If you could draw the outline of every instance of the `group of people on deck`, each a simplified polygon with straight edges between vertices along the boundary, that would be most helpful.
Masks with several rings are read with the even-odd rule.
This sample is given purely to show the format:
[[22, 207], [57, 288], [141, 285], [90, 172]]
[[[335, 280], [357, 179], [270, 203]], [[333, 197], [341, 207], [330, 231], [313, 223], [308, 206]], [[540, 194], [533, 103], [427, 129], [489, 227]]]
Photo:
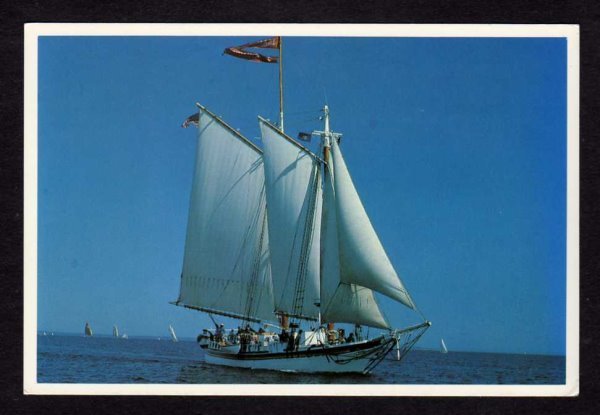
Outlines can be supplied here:
[[358, 336], [355, 336], [355, 332], [351, 332], [346, 338], [345, 334], [345, 330], [342, 328], [335, 330], [328, 330], [327, 335], [328, 343], [331, 344], [352, 343], [356, 341]]
[[[240, 352], [248, 352], [253, 350], [257, 350], [263, 346], [267, 346], [274, 343], [280, 343], [285, 346], [284, 352], [294, 352], [299, 350], [302, 339], [304, 333], [302, 329], [298, 329], [298, 324], [291, 324], [289, 328], [284, 327], [280, 334], [265, 331], [262, 327], [257, 331], [248, 324], [243, 327], [239, 326], [236, 332], [232, 329], [226, 332], [223, 324], [218, 324], [214, 334], [208, 333], [211, 340], [222, 346], [236, 345], [240, 344]], [[360, 326], [356, 326], [354, 332], [351, 332], [347, 338], [343, 328], [334, 329], [332, 324], [326, 332], [327, 336], [326, 342], [331, 345], [346, 343], [352, 343], [362, 339], [362, 335]]]

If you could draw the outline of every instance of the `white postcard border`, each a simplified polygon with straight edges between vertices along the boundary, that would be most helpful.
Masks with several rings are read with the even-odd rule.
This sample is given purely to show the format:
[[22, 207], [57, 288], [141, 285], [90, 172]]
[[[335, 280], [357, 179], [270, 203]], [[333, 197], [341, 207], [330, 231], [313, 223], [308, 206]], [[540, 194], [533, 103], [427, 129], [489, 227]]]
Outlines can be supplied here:
[[[415, 24], [94, 24], [31, 23], [25, 25], [24, 98], [24, 270], [24, 394], [123, 395], [223, 395], [354, 396], [577, 396], [579, 392], [579, 25]], [[37, 158], [38, 109], [37, 105], [38, 83], [38, 36], [263, 36], [267, 35], [361, 37], [554, 37], [567, 39], [567, 266], [566, 383], [562, 385], [286, 385], [236, 385], [234, 390], [228, 385], [202, 384], [195, 385], [119, 384], [54, 384], [37, 382], [37, 192], [38, 169]]]

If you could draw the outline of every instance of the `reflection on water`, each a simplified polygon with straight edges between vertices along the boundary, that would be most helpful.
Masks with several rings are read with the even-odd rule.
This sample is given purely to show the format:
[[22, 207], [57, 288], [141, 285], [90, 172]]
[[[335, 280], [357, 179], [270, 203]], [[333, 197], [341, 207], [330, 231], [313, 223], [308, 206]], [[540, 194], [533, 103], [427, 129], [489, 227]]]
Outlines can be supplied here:
[[189, 383], [242, 384], [341, 384], [372, 383], [368, 380], [372, 376], [359, 374], [305, 374], [289, 372], [282, 372], [267, 370], [262, 370], [248, 369], [210, 365], [200, 361], [199, 363], [182, 367], [176, 383]]

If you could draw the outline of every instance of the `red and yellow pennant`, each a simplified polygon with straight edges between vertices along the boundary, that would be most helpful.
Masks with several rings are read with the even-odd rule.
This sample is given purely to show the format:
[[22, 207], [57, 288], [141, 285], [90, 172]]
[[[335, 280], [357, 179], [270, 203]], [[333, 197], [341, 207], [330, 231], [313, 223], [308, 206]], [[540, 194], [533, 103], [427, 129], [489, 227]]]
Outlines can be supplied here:
[[256, 48], [279, 49], [280, 47], [280, 38], [279, 36], [235, 47], [225, 48], [224, 53], [235, 57], [256, 62], [272, 63], [276, 63], [280, 60], [278, 56], [267, 56], [259, 53], [246, 51], [246, 49]]

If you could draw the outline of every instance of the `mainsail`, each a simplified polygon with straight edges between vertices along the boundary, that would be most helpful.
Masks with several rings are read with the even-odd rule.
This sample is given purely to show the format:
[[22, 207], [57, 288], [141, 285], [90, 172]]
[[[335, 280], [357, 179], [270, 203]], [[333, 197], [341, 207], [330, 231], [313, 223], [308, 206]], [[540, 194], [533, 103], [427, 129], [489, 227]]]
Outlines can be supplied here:
[[113, 337], [117, 337], [117, 338], [119, 337], [119, 333], [118, 328], [115, 324], [113, 327]]
[[313, 153], [301, 146], [263, 119], [259, 117], [264, 151], [264, 161], [267, 205], [268, 205], [270, 256], [272, 270], [275, 311], [298, 317], [318, 319], [319, 313], [319, 275], [321, 198], [321, 163]]
[[252, 319], [273, 319], [273, 299], [270, 270], [263, 161], [261, 150], [206, 109], [200, 105], [198, 144], [189, 210], [183, 269], [179, 297], [176, 304], [205, 311]]

